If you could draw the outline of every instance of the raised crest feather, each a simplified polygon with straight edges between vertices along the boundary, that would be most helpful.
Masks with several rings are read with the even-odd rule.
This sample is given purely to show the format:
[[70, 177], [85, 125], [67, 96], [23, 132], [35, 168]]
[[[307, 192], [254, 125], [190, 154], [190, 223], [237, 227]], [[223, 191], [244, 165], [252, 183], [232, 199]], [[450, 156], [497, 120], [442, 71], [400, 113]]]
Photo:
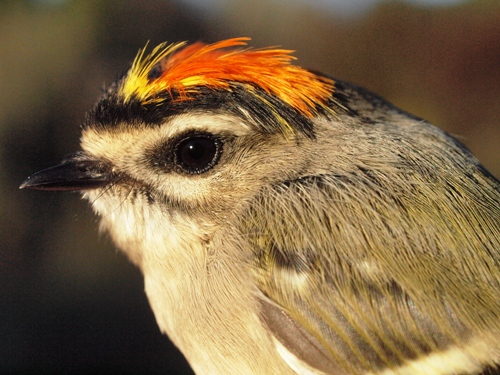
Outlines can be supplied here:
[[290, 50], [273, 48], [255, 49], [246, 46], [250, 38], [241, 37], [221, 41], [213, 44], [196, 43], [186, 46], [185, 42], [174, 44], [161, 44], [153, 49], [151, 53], [146, 55], [146, 47], [140, 50], [131, 67], [121, 84], [120, 91], [125, 101], [138, 100], [144, 104], [161, 104], [169, 98], [164, 95], [169, 92], [171, 100], [184, 101], [192, 99], [202, 87], [215, 89], [230, 90], [235, 85], [248, 85], [248, 90], [252, 90], [251, 86], [257, 86], [267, 93], [275, 96], [285, 103], [301, 113], [305, 117], [312, 118], [318, 108], [328, 109], [327, 102], [334, 90], [334, 82], [326, 77], [319, 76], [305, 69], [290, 64], [295, 58]]

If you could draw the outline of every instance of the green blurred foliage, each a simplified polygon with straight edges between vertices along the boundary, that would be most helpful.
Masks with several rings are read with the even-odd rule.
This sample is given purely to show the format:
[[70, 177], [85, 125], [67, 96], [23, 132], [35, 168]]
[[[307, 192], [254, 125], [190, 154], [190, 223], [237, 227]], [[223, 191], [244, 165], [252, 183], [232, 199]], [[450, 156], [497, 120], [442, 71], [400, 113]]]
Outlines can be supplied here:
[[497, 0], [469, 2], [451, 7], [428, 8], [396, 2], [385, 2], [358, 18], [318, 12], [306, 5], [285, 6], [279, 1], [225, 1], [222, 8], [199, 11], [179, 1], [155, 0], [147, 1], [133, 0], [13, 1], [0, 1], [0, 302], [0, 372], [55, 372], [76, 373], [92, 371], [129, 373], [146, 372], [190, 373], [183, 358], [159, 332], [142, 290], [142, 277], [106, 238], [98, 235], [96, 219], [77, 194], [56, 194], [17, 190], [19, 183], [29, 174], [58, 162], [62, 156], [78, 149], [79, 125], [104, 86], [126, 69], [140, 47], [150, 40], [153, 45], [162, 41], [201, 40], [211, 42], [234, 36], [251, 36], [255, 46], [279, 45], [296, 50], [299, 64], [369, 88], [406, 110], [424, 118], [459, 137], [496, 176], [500, 176], [500, 68], [500, 4]]

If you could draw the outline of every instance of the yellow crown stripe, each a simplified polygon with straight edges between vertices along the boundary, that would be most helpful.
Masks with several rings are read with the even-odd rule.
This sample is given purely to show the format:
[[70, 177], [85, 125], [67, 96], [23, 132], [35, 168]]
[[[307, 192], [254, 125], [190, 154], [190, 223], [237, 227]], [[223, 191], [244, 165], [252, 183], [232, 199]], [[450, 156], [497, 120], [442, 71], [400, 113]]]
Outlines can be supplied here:
[[[317, 75], [291, 63], [295, 58], [291, 50], [271, 48], [260, 49], [242, 48], [250, 38], [234, 38], [211, 44], [196, 43], [184, 47], [187, 43], [159, 44], [149, 55], [145, 55], [146, 47], [140, 50], [121, 86], [120, 91], [126, 101], [136, 98], [144, 104], [162, 102], [165, 98], [158, 95], [175, 90], [177, 95], [175, 101], [190, 100], [200, 87], [209, 87], [215, 89], [227, 89], [234, 83], [251, 84], [259, 87], [268, 93], [274, 95], [307, 117], [313, 117], [316, 107], [326, 107], [326, 103], [335, 88], [332, 80]], [[160, 69], [158, 76], [152, 80], [149, 76], [152, 69]]]

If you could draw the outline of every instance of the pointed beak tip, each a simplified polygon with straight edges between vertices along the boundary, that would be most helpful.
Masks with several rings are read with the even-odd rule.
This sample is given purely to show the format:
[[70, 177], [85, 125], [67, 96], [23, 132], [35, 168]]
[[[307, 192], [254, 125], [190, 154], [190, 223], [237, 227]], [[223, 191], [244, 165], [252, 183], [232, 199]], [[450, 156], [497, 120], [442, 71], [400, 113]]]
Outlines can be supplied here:
[[19, 189], [24, 189], [54, 191], [82, 191], [101, 187], [107, 184], [110, 180], [109, 169], [103, 166], [99, 160], [83, 159], [74, 157], [65, 159], [61, 164], [40, 171], [28, 177], [20, 184]]
[[21, 190], [26, 189], [30, 189], [32, 185], [32, 176], [30, 176], [24, 180], [19, 186], [20, 191]]

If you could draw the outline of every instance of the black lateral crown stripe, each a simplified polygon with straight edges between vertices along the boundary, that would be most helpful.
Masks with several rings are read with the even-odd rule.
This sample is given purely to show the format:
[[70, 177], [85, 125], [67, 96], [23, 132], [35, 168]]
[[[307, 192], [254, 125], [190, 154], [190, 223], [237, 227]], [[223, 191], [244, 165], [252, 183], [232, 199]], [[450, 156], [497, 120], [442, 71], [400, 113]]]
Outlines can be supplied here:
[[200, 111], [227, 113], [246, 119], [251, 118], [251, 123], [255, 125], [255, 130], [262, 133], [287, 133], [286, 123], [291, 131], [304, 135], [310, 138], [314, 138], [314, 126], [312, 120], [285, 103], [277, 97], [266, 92], [259, 87], [252, 86], [248, 91], [248, 85], [234, 84], [229, 90], [223, 89], [216, 90], [205, 87], [199, 88], [199, 93], [188, 100], [176, 101], [177, 93], [163, 93], [168, 99], [158, 104], [144, 104], [135, 99], [124, 102], [123, 98], [114, 91], [106, 93], [87, 115], [83, 127], [98, 127], [102, 128], [115, 127], [125, 123], [130, 125], [141, 123], [154, 126], [162, 123], [170, 116], [195, 110]]

